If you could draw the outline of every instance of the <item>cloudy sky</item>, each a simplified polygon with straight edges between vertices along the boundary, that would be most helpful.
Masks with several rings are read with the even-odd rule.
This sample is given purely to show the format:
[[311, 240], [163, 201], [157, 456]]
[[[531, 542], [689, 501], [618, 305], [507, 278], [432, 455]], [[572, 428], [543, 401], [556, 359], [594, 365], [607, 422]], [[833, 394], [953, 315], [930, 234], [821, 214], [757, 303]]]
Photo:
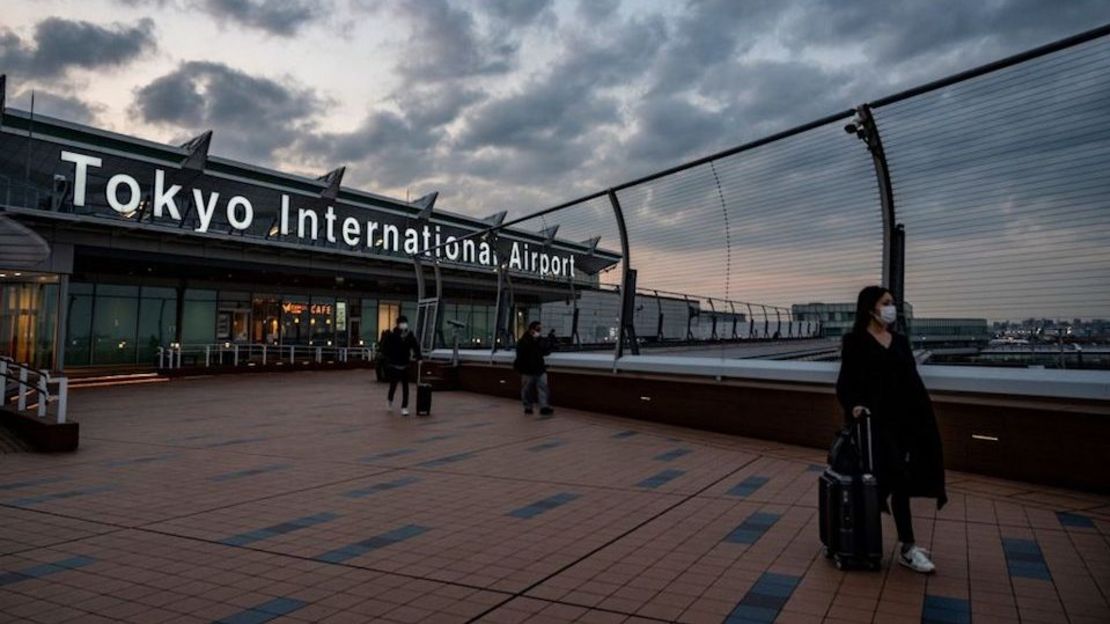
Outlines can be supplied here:
[[1104, 0], [859, 0], [688, 0], [5, 0], [0, 25], [0, 71], [9, 74], [9, 106], [28, 108], [30, 89], [37, 90], [37, 111], [173, 144], [213, 128], [213, 154], [315, 176], [347, 164], [346, 185], [401, 197], [440, 190], [442, 207], [481, 216], [503, 209], [529, 211], [816, 118], [907, 87], [1110, 22], [1110, 4]]
[[1014, 0], [918, 2], [825, 0], [672, 2], [601, 0], [7, 0], [0, 30], [0, 67], [10, 75], [15, 106], [27, 107], [30, 88], [37, 88], [40, 111], [158, 140], [180, 141], [211, 127], [216, 154], [301, 172], [321, 172], [348, 164], [348, 183], [387, 193], [442, 191], [444, 200], [461, 210], [558, 199], [603, 186], [837, 110], [909, 85], [1064, 36], [1110, 20], [1110, 4], [1099, 0], [1062, 2]]

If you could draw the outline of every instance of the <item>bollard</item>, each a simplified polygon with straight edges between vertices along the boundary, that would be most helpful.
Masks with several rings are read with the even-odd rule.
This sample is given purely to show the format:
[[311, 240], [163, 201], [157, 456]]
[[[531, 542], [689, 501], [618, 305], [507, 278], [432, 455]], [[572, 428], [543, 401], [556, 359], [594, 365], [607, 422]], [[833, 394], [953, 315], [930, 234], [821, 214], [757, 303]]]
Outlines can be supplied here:
[[233, 366], [238, 366], [239, 362], [239, 345], [236, 343], [233, 347]]
[[263, 343], [262, 348], [262, 366], [266, 366], [267, 360], [267, 345]]
[[317, 364], [321, 363], [322, 359], [322, 348], [320, 347], [316, 347], [315, 358], [315, 360]]
[[57, 423], [61, 424], [65, 423], [66, 417], [68, 390], [68, 377], [62, 377], [57, 379], [58, 387], [57, 416]]
[[37, 412], [38, 418], [45, 418], [47, 414], [47, 407], [49, 396], [47, 385], [47, 379], [46, 375], [39, 373], [38, 381]]
[[210, 363], [210, 345], [205, 345], [205, 368], [209, 367]]
[[23, 412], [26, 408], [26, 394], [24, 390], [27, 385], [27, 375], [28, 371], [25, 367], [21, 367], [19, 377], [18, 398], [17, 409]]
[[290, 365], [296, 364], [295, 363], [295, 346], [291, 345], [289, 349], [289, 361]]

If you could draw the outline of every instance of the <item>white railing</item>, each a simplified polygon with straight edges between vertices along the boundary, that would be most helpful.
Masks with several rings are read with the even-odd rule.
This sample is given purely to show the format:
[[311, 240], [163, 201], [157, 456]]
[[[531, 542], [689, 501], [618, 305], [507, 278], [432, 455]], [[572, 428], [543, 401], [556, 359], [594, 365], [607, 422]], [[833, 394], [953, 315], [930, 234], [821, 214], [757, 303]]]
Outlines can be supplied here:
[[[611, 353], [566, 353], [553, 353], [545, 358], [550, 368], [591, 369], [611, 374], [631, 373], [711, 378], [717, 380], [748, 380], [758, 382], [783, 382], [813, 384], [831, 387], [836, 383], [840, 362], [788, 361], [654, 355], [625, 356], [614, 362]], [[1110, 371], [956, 366], [927, 364], [918, 369], [927, 388], [931, 391], [1001, 395], [1012, 397], [1040, 397], [1110, 401]], [[451, 361], [454, 356], [461, 362], [502, 365], [508, 371], [515, 354], [510, 351], [492, 353], [484, 350], [461, 350], [456, 357], [449, 349], [438, 349], [426, 355], [430, 360]]]
[[206, 368], [220, 366], [262, 366], [322, 364], [341, 364], [357, 361], [369, 362], [375, 358], [375, 349], [371, 346], [347, 347], [304, 345], [285, 345], [225, 342], [208, 344], [173, 344], [167, 347], [158, 347], [156, 351], [156, 366], [160, 370], [200, 367]]
[[38, 418], [48, 418], [49, 406], [53, 403], [56, 422], [61, 424], [66, 422], [68, 390], [68, 379], [64, 376], [54, 376], [47, 371], [26, 366], [6, 356], [0, 356], [0, 387], [3, 391], [1, 395], [5, 406], [14, 403], [16, 411], [22, 412], [34, 409]]

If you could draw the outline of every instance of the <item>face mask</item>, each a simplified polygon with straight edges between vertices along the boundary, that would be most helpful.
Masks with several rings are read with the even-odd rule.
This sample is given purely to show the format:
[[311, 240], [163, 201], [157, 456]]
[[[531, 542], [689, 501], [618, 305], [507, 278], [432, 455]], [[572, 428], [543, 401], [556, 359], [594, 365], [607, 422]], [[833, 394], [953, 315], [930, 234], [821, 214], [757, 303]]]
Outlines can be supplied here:
[[537, 330], [532, 332], [534, 337], [539, 337], [541, 333], [539, 330]]
[[897, 318], [897, 310], [895, 306], [891, 305], [881, 307], [880, 312], [880, 319], [887, 324], [891, 324], [895, 322]]
[[405, 331], [407, 331], [408, 327], [408, 323], [400, 323], [398, 326], [400, 330]]

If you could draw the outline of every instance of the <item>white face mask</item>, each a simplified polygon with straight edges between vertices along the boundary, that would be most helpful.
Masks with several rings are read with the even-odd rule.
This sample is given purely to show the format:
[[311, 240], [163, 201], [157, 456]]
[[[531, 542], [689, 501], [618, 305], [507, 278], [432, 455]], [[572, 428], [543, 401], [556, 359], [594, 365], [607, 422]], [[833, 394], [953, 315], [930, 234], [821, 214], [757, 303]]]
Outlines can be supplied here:
[[897, 319], [897, 308], [893, 305], [887, 305], [880, 308], [880, 314], [879, 316], [882, 321], [887, 324], [893, 324]]
[[408, 327], [408, 323], [400, 323], [399, 325], [398, 323], [398, 328], [403, 331], [407, 331]]

